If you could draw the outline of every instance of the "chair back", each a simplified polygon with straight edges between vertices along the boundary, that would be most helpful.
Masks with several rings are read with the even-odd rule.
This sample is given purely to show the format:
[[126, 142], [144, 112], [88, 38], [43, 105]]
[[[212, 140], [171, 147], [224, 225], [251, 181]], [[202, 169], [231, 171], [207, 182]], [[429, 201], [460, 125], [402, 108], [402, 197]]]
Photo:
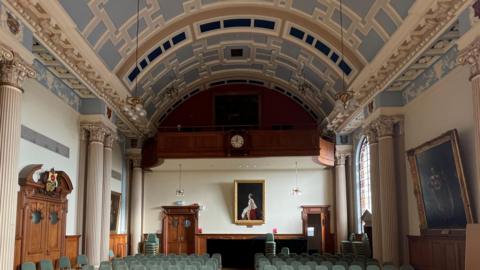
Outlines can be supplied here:
[[380, 267], [377, 265], [367, 265], [367, 266], [366, 270], [380, 270]]
[[59, 259], [59, 268], [63, 270], [64, 269], [71, 269], [71, 265], [70, 260], [67, 256], [61, 256]]
[[363, 270], [363, 267], [359, 265], [350, 265], [348, 269], [349, 270]]
[[270, 265], [265, 265], [263, 266], [263, 270], [277, 270], [277, 267], [276, 267], [273, 265], [268, 264]]
[[281, 265], [280, 268], [280, 270], [294, 270], [294, 268], [290, 265], [288, 265], [284, 264], [286, 265]]
[[54, 270], [52, 262], [49, 260], [41, 260], [40, 263], [40, 270]]
[[271, 233], [267, 233], [266, 236], [266, 242], [274, 242], [274, 235]]
[[131, 270], [147, 270], [145, 266], [143, 265], [135, 265], [131, 267]]
[[112, 266], [109, 264], [103, 264], [103, 265], [101, 264], [99, 268], [99, 270], [112, 270]]
[[84, 265], [80, 268], [83, 270], [95, 270], [94, 266], [88, 265]]
[[36, 267], [34, 263], [30, 262], [24, 262], [23, 264], [22, 262], [21, 269], [22, 270], [36, 270]]
[[327, 267], [329, 266], [324, 265], [317, 265], [315, 269], [316, 270], [330, 270], [332, 269]]
[[80, 266], [88, 265], [88, 257], [85, 255], [78, 255], [77, 258], [77, 264]]
[[398, 267], [395, 266], [391, 264], [384, 264], [383, 269], [384, 270], [398, 270]]
[[332, 270], [346, 270], [345, 266], [343, 265], [334, 265], [332, 268]]

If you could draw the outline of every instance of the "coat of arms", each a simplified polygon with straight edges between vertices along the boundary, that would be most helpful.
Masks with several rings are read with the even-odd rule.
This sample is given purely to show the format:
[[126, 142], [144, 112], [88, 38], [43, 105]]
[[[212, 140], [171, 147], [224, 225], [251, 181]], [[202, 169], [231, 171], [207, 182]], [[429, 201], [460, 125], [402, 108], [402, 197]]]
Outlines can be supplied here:
[[49, 171], [48, 176], [46, 182], [46, 191], [50, 193], [50, 192], [54, 192], [58, 186], [57, 174], [53, 168]]

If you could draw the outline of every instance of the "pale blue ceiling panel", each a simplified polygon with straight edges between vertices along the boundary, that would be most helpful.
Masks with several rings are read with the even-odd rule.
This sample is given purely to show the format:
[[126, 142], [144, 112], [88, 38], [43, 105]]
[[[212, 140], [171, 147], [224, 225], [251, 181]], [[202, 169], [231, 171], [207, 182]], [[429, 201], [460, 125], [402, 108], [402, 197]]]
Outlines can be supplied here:
[[332, 20], [338, 24], [339, 26], [342, 24], [344, 29], [348, 29], [352, 23], [352, 21], [343, 11], [342, 14], [342, 21], [343, 19], [342, 23], [340, 19], [341, 18], [341, 14], [339, 10], [337, 9], [335, 9], [332, 15]]
[[184, 75], [184, 81], [188, 84], [189, 84], [199, 79], [200, 79], [200, 77], [198, 69], [193, 69], [189, 71], [187, 71]]
[[169, 0], [157, 0], [162, 11], [165, 21], [169, 21], [174, 18], [184, 13], [184, 11], [183, 4], [184, 0], [173, 0], [175, 1]]
[[[128, 29], [128, 33], [131, 39], [136, 39], [136, 22]], [[138, 30], [139, 34], [143, 32], [146, 28], [147, 26], [146, 22], [144, 18], [140, 18], [139, 21], [139, 28]]]
[[88, 5], [88, 1], [76, 0], [60, 0], [60, 3], [70, 16], [77, 25], [78, 29], [82, 32], [88, 24], [93, 18], [94, 16]]
[[383, 9], [380, 9], [376, 15], [375, 18], [377, 21], [382, 27], [390, 36], [396, 31], [397, 27], [397, 26], [394, 22]]
[[364, 56], [367, 61], [371, 62], [378, 52], [383, 46], [385, 42], [380, 36], [374, 29], [371, 29], [366, 36], [363, 36], [362, 41], [358, 49], [363, 56]]
[[292, 72], [293, 71], [282, 65], [278, 65], [276, 70], [275, 72], [275, 76], [288, 82], [291, 80]]
[[[342, 3], [347, 6], [361, 18], [365, 18], [371, 8], [375, 2], [375, 0], [343, 0]], [[405, 1], [403, 0], [397, 0], [400, 1]]]
[[100, 49], [98, 53], [105, 63], [110, 70], [113, 70], [119, 62], [121, 60], [121, 56], [117, 49], [109, 39]]
[[95, 46], [100, 38], [106, 31], [107, 29], [104, 23], [103, 22], [99, 22], [94, 29], [88, 36], [87, 39], [92, 46]]
[[390, 4], [395, 10], [402, 18], [406, 18], [408, 16], [409, 10], [415, 1], [416, 0], [390, 0]]
[[179, 62], [181, 63], [185, 61], [194, 57], [193, 49], [191, 45], [187, 45], [178, 50], [177, 49], [176, 55]]
[[291, 42], [285, 41], [281, 46], [281, 53], [289, 56], [294, 59], [297, 59], [299, 55], [301, 50], [299, 46]]
[[[109, 0], [104, 4], [104, 8], [112, 22], [116, 28], [120, 28], [127, 20], [136, 15], [137, 11], [137, 1], [127, 0]], [[140, 0], [140, 11], [145, 7], [145, 0]], [[74, 1], [82, 2], [84, 1], [80, 1], [76, 0]]]
[[296, 1], [292, 1], [292, 8], [296, 9], [308, 14], [312, 15], [316, 6], [317, 6], [317, 0], [298, 0]]

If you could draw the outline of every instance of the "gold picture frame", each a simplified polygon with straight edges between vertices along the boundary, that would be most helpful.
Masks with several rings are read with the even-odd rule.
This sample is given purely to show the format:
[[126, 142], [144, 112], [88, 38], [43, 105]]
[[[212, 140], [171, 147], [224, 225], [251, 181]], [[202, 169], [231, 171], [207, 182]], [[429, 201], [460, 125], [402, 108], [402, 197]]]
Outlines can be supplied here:
[[265, 197], [265, 180], [234, 180], [234, 223], [238, 225], [245, 225], [249, 226], [256, 225], [260, 225], [265, 223], [265, 209], [266, 204]]
[[457, 130], [450, 130], [442, 135], [415, 148], [407, 151], [407, 155], [413, 180], [415, 197], [416, 196], [422, 234], [435, 233], [445, 233], [451, 230], [464, 230], [467, 223], [473, 223], [473, 218], [468, 191], [463, 170], [459, 147], [458, 134]]

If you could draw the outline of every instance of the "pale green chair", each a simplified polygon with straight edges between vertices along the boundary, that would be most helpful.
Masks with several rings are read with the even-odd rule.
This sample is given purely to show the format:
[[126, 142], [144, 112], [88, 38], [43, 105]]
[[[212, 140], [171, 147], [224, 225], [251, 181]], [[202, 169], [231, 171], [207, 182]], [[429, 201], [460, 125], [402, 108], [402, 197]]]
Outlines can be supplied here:
[[366, 270], [380, 270], [380, 267], [377, 265], [367, 265]]
[[30, 262], [24, 262], [23, 264], [22, 262], [21, 269], [22, 270], [36, 270], [36, 267], [34, 263]]
[[40, 263], [40, 270], [54, 270], [54, 268], [52, 262], [49, 260], [41, 260]]
[[329, 266], [323, 265], [317, 265], [315, 269], [318, 270], [331, 270], [327, 267]]
[[83, 267], [83, 266], [88, 265], [88, 257], [85, 255], [78, 255], [77, 258], [77, 264], [78, 266]]

